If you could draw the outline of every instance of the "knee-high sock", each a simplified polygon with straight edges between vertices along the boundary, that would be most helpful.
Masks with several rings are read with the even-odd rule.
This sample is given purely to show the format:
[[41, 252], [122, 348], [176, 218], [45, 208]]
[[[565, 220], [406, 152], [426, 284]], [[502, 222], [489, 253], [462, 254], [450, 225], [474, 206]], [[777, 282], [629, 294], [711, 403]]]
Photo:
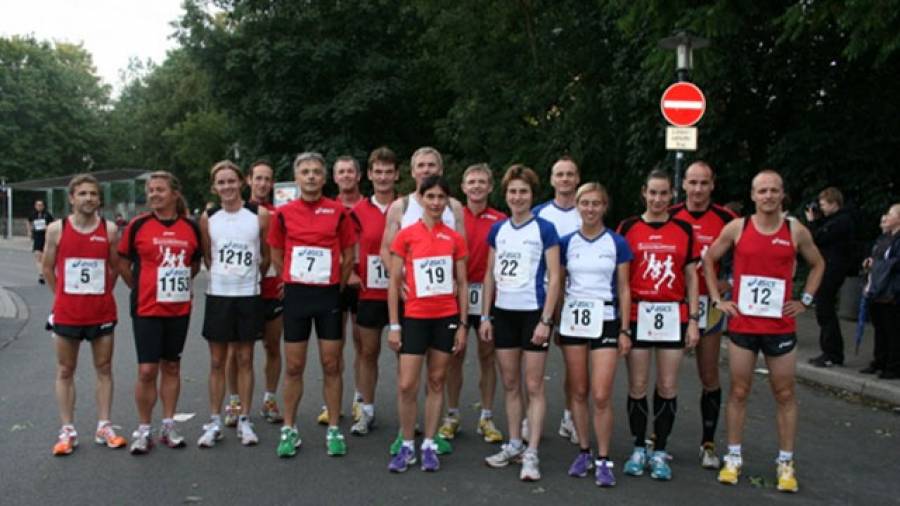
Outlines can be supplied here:
[[645, 447], [646, 430], [648, 421], [648, 403], [646, 397], [636, 399], [629, 396], [627, 400], [627, 409], [630, 428], [635, 440], [635, 447]]
[[665, 399], [660, 396], [658, 392], [654, 392], [654, 428], [655, 438], [654, 449], [660, 451], [664, 451], [666, 447], [667, 439], [672, 430], [674, 424], [677, 407], [677, 396], [670, 399]]
[[721, 389], [717, 389], [712, 391], [703, 391], [700, 402], [703, 428], [703, 434], [701, 443], [714, 442], [715, 434], [718, 422], [722, 395]]

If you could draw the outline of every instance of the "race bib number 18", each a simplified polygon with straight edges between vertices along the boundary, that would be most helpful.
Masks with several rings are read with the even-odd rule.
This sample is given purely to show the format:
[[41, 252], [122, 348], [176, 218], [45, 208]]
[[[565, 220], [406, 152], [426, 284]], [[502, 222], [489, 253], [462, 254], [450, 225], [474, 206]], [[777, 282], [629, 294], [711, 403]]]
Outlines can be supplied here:
[[560, 333], [568, 337], [575, 337], [593, 339], [601, 338], [604, 320], [614, 320], [614, 307], [604, 305], [603, 301], [594, 299], [582, 299], [566, 298], [561, 314]]
[[367, 275], [366, 284], [366, 288], [377, 289], [387, 289], [389, 284], [389, 279], [387, 270], [380, 256], [378, 255], [367, 255], [367, 267], [366, 271]]
[[738, 309], [743, 315], [770, 318], [781, 318], [783, 314], [783, 306], [785, 294], [785, 281], [781, 279], [758, 276], [743, 275], [740, 279], [738, 302]]
[[638, 304], [637, 334], [635, 338], [642, 341], [663, 342], [680, 342], [680, 320], [679, 303], [648, 302], [644, 301]]
[[416, 296], [421, 298], [442, 295], [453, 294], [453, 273], [452, 260], [450, 256], [437, 256], [413, 260], [414, 278], [416, 289]]
[[102, 295], [105, 291], [105, 281], [106, 267], [104, 259], [92, 258], [67, 258], [65, 261], [65, 277], [64, 292], [68, 294], [83, 294]]
[[187, 267], [161, 267], [157, 269], [157, 302], [172, 302], [177, 303], [190, 301], [191, 295], [191, 269]]

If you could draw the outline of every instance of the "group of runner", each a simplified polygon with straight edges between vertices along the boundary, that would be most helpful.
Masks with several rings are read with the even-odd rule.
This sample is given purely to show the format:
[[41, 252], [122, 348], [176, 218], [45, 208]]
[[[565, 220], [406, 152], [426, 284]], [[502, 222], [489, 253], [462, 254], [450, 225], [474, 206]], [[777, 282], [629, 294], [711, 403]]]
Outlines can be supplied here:
[[[186, 445], [173, 420], [180, 387], [180, 356], [185, 343], [192, 300], [192, 281], [203, 260], [209, 273], [203, 329], [210, 350], [209, 417], [196, 444], [212, 448], [232, 424], [242, 445], [259, 443], [251, 420], [254, 342], [264, 340], [266, 355], [262, 418], [282, 425], [276, 455], [291, 458], [302, 444], [296, 425], [297, 407], [303, 395], [308, 342], [314, 328], [319, 344], [325, 405], [317, 420], [327, 426], [325, 444], [328, 455], [345, 455], [348, 447], [341, 429], [344, 329], [351, 318], [355, 353], [352, 433], [361, 437], [373, 430], [381, 335], [387, 326], [387, 346], [397, 354], [398, 435], [391, 447], [390, 472], [403, 472], [420, 460], [423, 471], [436, 471], [462, 425], [459, 404], [464, 356], [470, 329], [477, 337], [481, 413], [475, 430], [489, 444], [505, 440], [492, 418], [497, 368], [504, 393], [508, 439], [484, 461], [493, 468], [519, 462], [522, 481], [540, 480], [539, 450], [546, 412], [545, 365], [551, 342], [558, 344], [564, 358], [566, 407], [557, 433], [580, 447], [567, 473], [581, 478], [593, 470], [597, 486], [615, 485], [610, 449], [614, 420], [611, 401], [618, 357], [625, 356], [628, 375], [627, 416], [635, 447], [623, 468], [625, 474], [671, 480], [667, 443], [677, 412], [679, 366], [686, 349], [695, 348], [702, 387], [700, 465], [719, 470], [719, 482], [736, 484], [742, 467], [741, 436], [754, 363], [760, 350], [767, 361], [778, 414], [778, 490], [797, 491], [793, 454], [797, 410], [794, 398], [795, 316], [811, 303], [825, 266], [804, 226], [782, 214], [783, 180], [769, 169], [753, 178], [751, 193], [756, 213], [743, 219], [710, 201], [716, 177], [709, 164], [697, 161], [685, 173], [686, 203], [673, 206], [674, 183], [666, 172], [651, 171], [640, 190], [646, 209], [611, 231], [604, 223], [610, 196], [599, 182], [580, 184], [579, 166], [570, 157], [559, 158], [550, 169], [554, 200], [534, 206], [540, 183], [536, 172], [520, 164], [507, 168], [500, 183], [510, 217], [487, 206], [494, 179], [487, 164], [469, 166], [461, 179], [466, 205], [454, 199], [444, 177], [442, 155], [432, 147], [419, 148], [410, 158], [415, 191], [402, 197], [395, 194], [400, 165], [394, 152], [382, 146], [371, 153], [365, 170], [375, 192], [369, 198], [359, 194], [360, 166], [350, 156], [336, 160], [333, 171], [341, 193], [336, 201], [323, 196], [327, 174], [325, 158], [314, 152], [300, 153], [292, 164], [300, 198], [274, 209], [269, 200], [274, 175], [271, 163], [255, 162], [246, 176], [232, 161], [217, 162], [210, 171], [211, 188], [220, 202], [190, 221], [177, 178], [165, 171], [150, 173], [146, 186], [149, 212], [132, 219], [115, 245], [116, 225], [98, 218], [99, 185], [90, 175], [77, 175], [68, 186], [73, 215], [49, 225], [42, 272], [56, 295], [51, 325], [57, 340], [57, 390], [62, 426], [53, 454], [70, 454], [78, 441], [73, 422], [75, 368], [80, 340], [91, 341], [97, 373], [98, 425], [95, 441], [114, 448], [127, 445], [109, 420], [112, 386], [110, 371], [116, 311], [111, 291], [118, 274], [131, 289], [131, 313], [139, 365], [135, 396], [140, 421], [130, 443], [131, 453], [146, 453], [153, 445], [151, 418], [158, 396], [162, 399], [163, 418], [158, 441], [173, 448]], [[714, 441], [722, 397], [718, 371], [720, 337], [728, 326], [731, 387], [727, 403], [728, 449], [721, 466]], [[792, 283], [798, 251], [811, 266], [800, 300], [794, 300]], [[426, 373], [423, 440], [416, 449], [418, 402], [423, 365]], [[655, 369], [652, 432], [648, 440], [650, 371]], [[733, 248], [731, 277], [719, 272], [719, 261]], [[275, 402], [283, 359], [283, 412]], [[242, 199], [243, 185], [250, 186], [250, 200]], [[597, 452], [591, 449], [590, 419]]]

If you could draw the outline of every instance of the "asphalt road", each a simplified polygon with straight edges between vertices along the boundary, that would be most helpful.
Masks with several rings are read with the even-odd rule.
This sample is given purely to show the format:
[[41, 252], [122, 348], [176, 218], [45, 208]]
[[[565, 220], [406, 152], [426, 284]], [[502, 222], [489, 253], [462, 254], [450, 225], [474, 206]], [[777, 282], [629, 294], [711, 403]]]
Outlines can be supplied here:
[[[322, 403], [320, 374], [315, 347], [310, 348], [306, 393], [299, 410], [300, 432], [305, 444], [296, 458], [282, 461], [275, 454], [278, 427], [256, 419], [261, 445], [243, 448], [230, 430], [217, 448], [200, 451], [194, 444], [207, 417], [206, 387], [208, 352], [200, 333], [205, 278], [198, 278], [196, 304], [183, 363], [183, 386], [178, 412], [197, 414], [179, 427], [192, 444], [181, 450], [157, 447], [148, 455], [139, 457], [93, 445], [90, 438], [96, 423], [92, 392], [94, 380], [88, 351], [83, 351], [77, 377], [76, 423], [82, 444], [73, 455], [59, 459], [50, 453], [59, 425], [53, 390], [54, 360], [52, 343], [42, 324], [52, 302], [47, 288], [36, 284], [28, 252], [0, 250], [0, 285], [13, 289], [30, 307], [28, 321], [2, 321], [0, 330], [15, 336], [0, 352], [0, 504], [291, 504], [383, 504], [404, 502], [438, 504], [579, 504], [607, 500], [622, 504], [672, 503], [677, 504], [899, 504], [900, 490], [896, 471], [900, 466], [900, 416], [868, 406], [852, 403], [807, 386], [799, 386], [800, 430], [796, 456], [801, 490], [796, 496], [774, 491], [774, 458], [777, 452], [773, 402], [764, 376], [757, 376], [746, 427], [744, 476], [736, 488], [716, 484], [714, 472], [700, 469], [696, 457], [700, 435], [699, 388], [693, 361], [683, 362], [678, 417], [670, 443], [674, 481], [663, 483], [621, 475], [621, 464], [631, 450], [624, 410], [625, 398], [624, 366], [621, 362], [616, 384], [616, 426], [612, 454], [619, 483], [615, 488], [599, 490], [590, 479], [572, 479], [565, 474], [577, 448], [554, 435], [563, 403], [560, 386], [561, 356], [553, 349], [548, 367], [548, 420], [540, 457], [543, 480], [532, 484], [520, 483], [516, 466], [500, 470], [486, 468], [481, 458], [497, 449], [476, 437], [477, 365], [474, 352], [469, 350], [463, 396], [464, 431], [454, 443], [455, 453], [442, 458], [442, 471], [430, 475], [413, 468], [403, 476], [387, 473], [388, 446], [396, 433], [395, 356], [385, 352], [381, 359], [381, 381], [377, 392], [378, 428], [365, 438], [350, 437], [347, 418], [341, 425], [348, 437], [349, 453], [338, 459], [325, 455], [324, 429], [313, 421]], [[114, 420], [128, 436], [137, 422], [132, 393], [136, 370], [126, 290], [121, 284], [116, 291], [121, 321], [116, 334]], [[502, 400], [495, 409], [498, 425], [505, 428]], [[262, 352], [257, 355], [257, 395], [261, 398], [260, 377]], [[345, 412], [349, 412], [350, 373], [345, 381]], [[720, 423], [719, 444], [724, 448], [724, 431]], [[352, 360], [352, 349], [347, 346], [347, 364]]]

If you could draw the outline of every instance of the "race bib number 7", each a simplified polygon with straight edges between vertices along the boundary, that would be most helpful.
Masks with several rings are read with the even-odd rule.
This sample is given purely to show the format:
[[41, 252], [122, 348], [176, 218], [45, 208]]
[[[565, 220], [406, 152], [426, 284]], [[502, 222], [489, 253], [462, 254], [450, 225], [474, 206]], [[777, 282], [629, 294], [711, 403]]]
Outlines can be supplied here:
[[743, 315], [767, 318], [781, 318], [783, 314], [783, 307], [785, 295], [785, 281], [781, 279], [759, 276], [753, 276], [743, 275], [740, 279], [738, 302], [738, 309]]
[[413, 260], [414, 279], [416, 287], [416, 296], [420, 298], [435, 296], [453, 294], [453, 268], [451, 256], [443, 256], [429, 257]]
[[332, 262], [331, 249], [316, 247], [295, 246], [292, 251], [290, 274], [292, 280], [303, 283], [312, 284], [328, 284], [331, 278], [332, 268]]
[[105, 286], [106, 264], [104, 259], [92, 258], [68, 258], [65, 260], [64, 273], [64, 292], [70, 294], [87, 295], [102, 295], [105, 291]]
[[191, 269], [187, 267], [159, 267], [157, 270], [157, 302], [167, 302], [178, 303], [190, 301], [191, 295]]

